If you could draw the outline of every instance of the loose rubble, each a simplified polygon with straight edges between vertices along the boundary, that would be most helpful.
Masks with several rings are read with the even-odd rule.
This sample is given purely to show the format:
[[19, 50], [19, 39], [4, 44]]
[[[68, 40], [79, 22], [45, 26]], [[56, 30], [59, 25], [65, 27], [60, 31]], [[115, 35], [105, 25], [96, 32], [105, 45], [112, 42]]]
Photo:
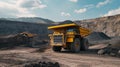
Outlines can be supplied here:
[[25, 65], [24, 67], [60, 67], [60, 64], [58, 62], [52, 63], [54, 62], [40, 62], [42, 61], [35, 63], [30, 63]]

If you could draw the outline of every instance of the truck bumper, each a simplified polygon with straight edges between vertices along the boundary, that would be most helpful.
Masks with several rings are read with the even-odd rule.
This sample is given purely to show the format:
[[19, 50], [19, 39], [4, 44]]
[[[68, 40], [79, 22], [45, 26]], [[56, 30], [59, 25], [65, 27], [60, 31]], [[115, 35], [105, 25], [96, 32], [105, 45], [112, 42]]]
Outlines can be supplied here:
[[63, 46], [63, 44], [59, 43], [55, 43], [51, 44], [51, 46]]

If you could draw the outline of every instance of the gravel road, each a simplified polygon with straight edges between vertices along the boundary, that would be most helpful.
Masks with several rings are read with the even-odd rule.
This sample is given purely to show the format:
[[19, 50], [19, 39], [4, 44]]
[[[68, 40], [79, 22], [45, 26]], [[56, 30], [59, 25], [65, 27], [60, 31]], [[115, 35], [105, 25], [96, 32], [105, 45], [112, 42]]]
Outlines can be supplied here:
[[44, 52], [40, 52], [39, 53], [38, 48], [34, 48], [22, 47], [16, 47], [16, 48], [5, 50], [0, 50], [0, 67], [24, 67], [25, 64], [38, 62], [42, 61], [53, 62], [58, 62], [60, 65], [60, 67], [119, 67], [120, 65], [120, 58], [116, 57], [106, 56], [100, 56], [96, 54], [98, 50], [99, 49], [92, 49], [94, 48], [87, 50], [89, 51], [82, 51], [78, 53], [72, 53], [68, 51], [63, 51], [59, 53], [54, 52], [50, 49], [46, 49]]

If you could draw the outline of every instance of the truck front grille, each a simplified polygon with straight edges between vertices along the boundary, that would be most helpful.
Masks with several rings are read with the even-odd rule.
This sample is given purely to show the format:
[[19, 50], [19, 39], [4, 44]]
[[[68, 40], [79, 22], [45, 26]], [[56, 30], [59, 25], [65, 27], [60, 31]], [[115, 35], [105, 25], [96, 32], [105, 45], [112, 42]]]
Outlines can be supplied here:
[[62, 43], [62, 35], [54, 35], [54, 42], [57, 43]]

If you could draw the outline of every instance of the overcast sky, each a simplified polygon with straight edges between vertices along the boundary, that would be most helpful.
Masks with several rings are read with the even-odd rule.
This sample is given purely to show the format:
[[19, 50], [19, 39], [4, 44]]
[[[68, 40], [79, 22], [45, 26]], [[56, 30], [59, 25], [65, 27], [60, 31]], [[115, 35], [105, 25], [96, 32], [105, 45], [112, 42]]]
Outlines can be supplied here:
[[5, 18], [9, 18], [13, 17], [11, 18], [22, 17], [39, 17], [54, 20], [52, 21], [56, 21], [73, 20], [79, 20], [86, 19], [95, 18], [103, 16], [108, 16], [113, 15], [120, 14], [120, 0], [0, 0], [0, 17]]

